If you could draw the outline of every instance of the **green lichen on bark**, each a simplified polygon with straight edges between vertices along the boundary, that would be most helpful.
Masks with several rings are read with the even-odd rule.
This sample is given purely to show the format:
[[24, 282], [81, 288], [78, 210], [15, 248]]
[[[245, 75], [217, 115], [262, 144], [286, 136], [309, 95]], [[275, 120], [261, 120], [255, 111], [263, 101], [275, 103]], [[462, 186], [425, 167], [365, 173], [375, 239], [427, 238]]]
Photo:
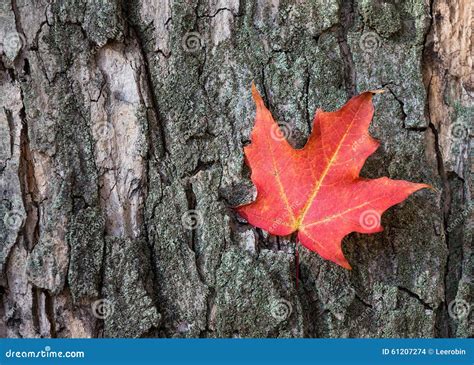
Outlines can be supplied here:
[[70, 287], [72, 296], [76, 302], [82, 299], [92, 299], [100, 297], [100, 286], [102, 279], [102, 268], [104, 252], [104, 240], [103, 236], [104, 228], [104, 219], [99, 209], [87, 208], [80, 211], [73, 219], [68, 229], [67, 239], [70, 249], [70, 260], [68, 274], [68, 283]]
[[[346, 0], [229, 2], [224, 7], [214, 2], [190, 1], [160, 2], [156, 8], [148, 1], [68, 1], [38, 5], [30, 19], [28, 6], [7, 7], [9, 30], [16, 21], [27, 42], [20, 53], [13, 49], [3, 57], [2, 84], [10, 98], [23, 105], [15, 110], [11, 100], [6, 108], [10, 125], [24, 125], [21, 151], [13, 150], [17, 159], [23, 161], [15, 178], [10, 167], [0, 215], [11, 209], [9, 201], [19, 197], [18, 210], [25, 209], [24, 227], [16, 237], [1, 224], [3, 270], [1, 284], [14, 288], [5, 298], [11, 335], [99, 336], [112, 337], [390, 337], [472, 336], [472, 316], [457, 320], [449, 317], [448, 304], [454, 299], [472, 302], [471, 247], [465, 221], [448, 233], [446, 227], [465, 211], [466, 182], [454, 172], [463, 162], [464, 141], [456, 141], [449, 153], [454, 165], [443, 165], [439, 136], [432, 133], [434, 120], [426, 113], [428, 85], [424, 83], [422, 70], [430, 60], [425, 59], [431, 7], [422, 0], [405, 1]], [[344, 250], [354, 269], [349, 272], [328, 262], [296, 243], [292, 237], [276, 238], [254, 228], [237, 216], [231, 207], [253, 200], [255, 194], [243, 156], [243, 146], [248, 142], [255, 111], [249, 90], [254, 80], [277, 120], [290, 126], [289, 142], [300, 148], [310, 133], [315, 109], [335, 110], [356, 92], [384, 88], [386, 93], [375, 98], [376, 115], [369, 132], [383, 143], [364, 168], [361, 175], [370, 178], [386, 176], [431, 184], [436, 190], [419, 193], [383, 216], [384, 232], [372, 236], [353, 234], [344, 239]], [[41, 314], [31, 304], [46, 292], [52, 304], [54, 329], [34, 328]], [[21, 312], [15, 309], [20, 289], [11, 277], [21, 265], [29, 269], [19, 279], [30, 294], [21, 301]], [[113, 308], [107, 317], [97, 316], [92, 305], [99, 300]], [[105, 125], [115, 130], [105, 142], [96, 127]], [[458, 120], [472, 117], [462, 105], [453, 111]], [[296, 286], [295, 248], [300, 256], [299, 282]], [[448, 184], [452, 198], [451, 211], [445, 211]], [[187, 218], [191, 210], [197, 221], [190, 227]], [[5, 156], [9, 159], [11, 145], [5, 144]], [[20, 175], [21, 188], [12, 188]], [[16, 249], [9, 267], [7, 258]], [[21, 88], [21, 97], [11, 90]]]

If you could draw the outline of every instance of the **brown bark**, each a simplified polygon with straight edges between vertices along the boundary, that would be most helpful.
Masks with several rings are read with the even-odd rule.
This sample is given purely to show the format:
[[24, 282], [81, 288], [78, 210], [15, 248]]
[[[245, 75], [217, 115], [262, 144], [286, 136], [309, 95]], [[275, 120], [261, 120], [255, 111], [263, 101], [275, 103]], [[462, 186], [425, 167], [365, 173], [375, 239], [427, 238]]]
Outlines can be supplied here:
[[[2, 302], [0, 332], [9, 337], [462, 337], [473, 336], [472, 180], [471, 155], [474, 81], [472, 67], [472, 5], [470, 1], [426, 0], [317, 0], [313, 1], [161, 0], [14, 0], [0, 4], [1, 57], [0, 168], [0, 281]], [[430, 183], [436, 190], [420, 192], [383, 215], [384, 232], [373, 235], [352, 234], [344, 239], [344, 251], [354, 269], [348, 272], [298, 245], [293, 238], [273, 237], [241, 220], [231, 208], [255, 197], [242, 152], [253, 124], [254, 108], [250, 95], [250, 81], [256, 81], [275, 117], [289, 127], [289, 141], [301, 147], [310, 131], [312, 115], [318, 106], [332, 111], [357, 92], [384, 87], [388, 92], [376, 98], [376, 113], [370, 132], [383, 143], [361, 172], [369, 178], [384, 176]], [[295, 282], [295, 248], [300, 253], [299, 286]]]

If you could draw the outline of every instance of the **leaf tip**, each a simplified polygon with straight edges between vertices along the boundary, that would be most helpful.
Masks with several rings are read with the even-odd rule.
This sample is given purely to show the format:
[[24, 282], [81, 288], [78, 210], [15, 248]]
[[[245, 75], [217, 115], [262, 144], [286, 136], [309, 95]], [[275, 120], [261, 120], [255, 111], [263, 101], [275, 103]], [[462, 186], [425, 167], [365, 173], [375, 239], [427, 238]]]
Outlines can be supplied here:
[[263, 100], [255, 85], [254, 81], [252, 81], [252, 87], [251, 85], [252, 95], [253, 99], [257, 106], [264, 106]]
[[415, 190], [413, 192], [423, 189], [428, 189], [435, 192], [439, 193], [439, 190], [432, 186], [433, 185], [422, 183], [416, 183], [415, 186]]
[[352, 268], [348, 261], [344, 258], [344, 261], [340, 261], [336, 263], [338, 264], [342, 267], [348, 270], [352, 270]]
[[437, 192], [438, 192], [440, 191], [431, 185], [429, 184], [420, 184], [423, 186], [420, 188], [424, 188]]

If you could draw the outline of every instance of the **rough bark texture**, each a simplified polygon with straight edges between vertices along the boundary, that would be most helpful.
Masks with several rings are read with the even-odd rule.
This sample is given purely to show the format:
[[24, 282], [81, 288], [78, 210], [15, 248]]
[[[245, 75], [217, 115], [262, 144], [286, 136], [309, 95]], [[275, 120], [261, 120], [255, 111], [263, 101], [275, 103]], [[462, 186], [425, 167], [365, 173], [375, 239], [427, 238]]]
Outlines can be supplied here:
[[[0, 234], [1, 336], [18, 337], [430, 337], [473, 336], [473, 267], [470, 146], [472, 134], [474, 80], [472, 66], [472, 1], [429, 0], [129, 0], [3, 0], [0, 5], [1, 56], [0, 165]], [[384, 232], [373, 235], [351, 235], [344, 240], [344, 250], [354, 269], [349, 271], [327, 262], [289, 238], [271, 237], [237, 217], [231, 207], [251, 200], [256, 195], [243, 160], [242, 146], [248, 141], [255, 110], [249, 91], [254, 79], [277, 119], [290, 127], [289, 140], [296, 146], [304, 145], [316, 107], [332, 110], [342, 105], [352, 94], [369, 89], [386, 88], [386, 94], [376, 97], [376, 113], [370, 132], [383, 143], [363, 168], [362, 177], [385, 176], [432, 184], [436, 190], [419, 192], [383, 216]], [[300, 253], [299, 282], [296, 286], [295, 248]]]

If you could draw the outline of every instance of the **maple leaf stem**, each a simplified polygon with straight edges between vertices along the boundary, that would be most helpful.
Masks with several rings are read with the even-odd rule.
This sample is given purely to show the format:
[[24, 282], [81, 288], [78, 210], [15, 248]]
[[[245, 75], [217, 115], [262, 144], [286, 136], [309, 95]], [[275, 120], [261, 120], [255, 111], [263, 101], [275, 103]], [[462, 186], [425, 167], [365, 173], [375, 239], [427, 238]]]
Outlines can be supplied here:
[[296, 245], [295, 246], [295, 267], [296, 273], [295, 271], [296, 285], [296, 290], [298, 290], [299, 276], [299, 254]]

